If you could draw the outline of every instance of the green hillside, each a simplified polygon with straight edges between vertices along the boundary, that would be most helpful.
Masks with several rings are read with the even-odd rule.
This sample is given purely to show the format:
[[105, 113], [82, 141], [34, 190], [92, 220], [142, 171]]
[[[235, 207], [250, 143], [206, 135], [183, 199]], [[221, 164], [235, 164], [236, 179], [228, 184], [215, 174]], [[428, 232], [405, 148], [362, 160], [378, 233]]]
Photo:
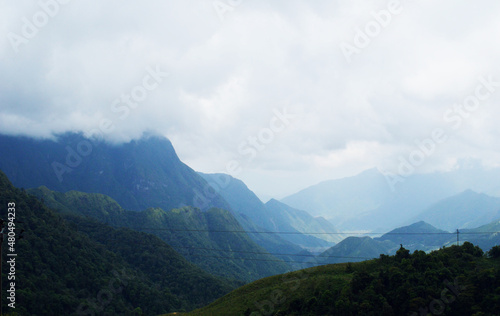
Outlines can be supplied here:
[[322, 266], [271, 277], [248, 284], [232, 292], [209, 305], [184, 315], [353, 315], [439, 315], [474, 316], [497, 315], [500, 308], [500, 248], [496, 247], [490, 254], [497, 258], [485, 256], [480, 248], [469, 243], [459, 246], [453, 246], [426, 254], [422, 251], [416, 251], [412, 254], [402, 247], [394, 256], [381, 255], [378, 259], [356, 263], [347, 263]]
[[[16, 254], [16, 312], [20, 315], [90, 315], [94, 313], [109, 315], [153, 315], [170, 311], [189, 310], [206, 304], [235, 288], [239, 284], [212, 276], [186, 260], [158, 237], [128, 229], [117, 229], [85, 218], [72, 216], [64, 218], [48, 208], [34, 197], [21, 190], [14, 188], [4, 174], [0, 170], [0, 218], [7, 219], [7, 203], [15, 203], [17, 227], [24, 230], [23, 239], [17, 240], [15, 248]], [[4, 291], [8, 288], [7, 277], [2, 278]], [[9, 268], [5, 263], [2, 272], [5, 277]], [[6, 296], [2, 295], [4, 311], [7, 305]], [[7, 242], [4, 242], [4, 262], [6, 260]]]
[[213, 208], [205, 212], [191, 207], [186, 207], [167, 211], [157, 208], [152, 208], [139, 212], [123, 210], [118, 203], [109, 197], [101, 194], [91, 194], [74, 191], [64, 193], [54, 192], [44, 187], [36, 189], [30, 189], [29, 192], [40, 198], [49, 206], [65, 214], [77, 214], [94, 218], [101, 222], [116, 227], [127, 227], [135, 230], [148, 232], [157, 236], [170, 245], [186, 258], [210, 273], [232, 279], [236, 279], [248, 282], [264, 277], [281, 273], [289, 270], [289, 265], [277, 258], [268, 254], [266, 250], [255, 243], [244, 230], [229, 211]]

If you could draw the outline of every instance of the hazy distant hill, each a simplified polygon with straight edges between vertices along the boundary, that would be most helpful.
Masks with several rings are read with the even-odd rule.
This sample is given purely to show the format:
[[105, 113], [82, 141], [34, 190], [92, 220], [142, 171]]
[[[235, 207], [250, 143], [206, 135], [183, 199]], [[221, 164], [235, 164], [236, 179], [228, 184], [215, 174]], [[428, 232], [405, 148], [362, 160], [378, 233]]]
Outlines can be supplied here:
[[322, 216], [335, 222], [341, 222], [346, 219], [377, 208], [389, 198], [391, 194], [390, 188], [387, 184], [385, 178], [376, 169], [372, 169], [355, 176], [334, 180], [325, 181], [302, 190], [281, 200], [282, 202], [295, 208], [304, 210], [315, 216]]
[[339, 234], [337, 229], [333, 225], [333, 224], [322, 217], [314, 217], [305, 211], [296, 209], [274, 199], [272, 199], [265, 204], [267, 209], [271, 211], [272, 216], [279, 216], [291, 226], [301, 232], [306, 233], [308, 232], [317, 233], [312, 236], [336, 243], [347, 237]]
[[422, 211], [439, 201], [469, 189], [484, 193], [495, 194], [500, 194], [500, 169], [486, 170], [476, 166], [470, 167], [463, 167], [453, 171], [442, 173], [417, 174], [404, 178], [402, 182], [396, 184], [393, 191], [383, 175], [378, 171], [374, 169], [366, 171], [356, 176], [324, 182], [305, 189], [282, 200], [286, 204], [296, 208], [303, 209], [315, 216], [324, 216], [342, 230], [370, 230], [377, 229], [386, 230], [409, 223]]
[[411, 221], [423, 220], [435, 226], [449, 231], [453, 231], [457, 229], [468, 228], [474, 228], [488, 223], [496, 219], [500, 219], [500, 198], [493, 197], [483, 194], [477, 193], [471, 190], [467, 190], [459, 194], [440, 201], [434, 204], [422, 212]]
[[421, 221], [410, 225], [398, 228], [397, 228], [387, 233], [380, 237], [373, 239], [376, 241], [390, 241], [397, 245], [402, 244], [407, 249], [412, 250], [423, 250], [425, 251], [438, 248], [449, 243], [455, 239], [455, 235], [447, 231], [441, 230], [423, 221]]
[[[429, 251], [456, 244], [456, 233], [442, 230], [435, 227], [425, 222], [421, 221], [410, 225], [394, 229], [380, 237], [373, 238], [367, 237], [350, 237], [346, 239], [317, 256], [314, 260], [319, 263], [331, 263], [352, 262], [366, 260], [366, 258], [375, 258], [382, 254], [395, 254], [400, 247], [400, 245], [412, 252], [416, 250]], [[500, 244], [500, 221], [495, 221], [477, 228], [460, 230], [459, 243], [463, 244], [466, 240], [479, 246], [486, 251], [492, 247]]]
[[[311, 216], [307, 212], [289, 209], [283, 204], [278, 204], [274, 202], [266, 204], [262, 203], [258, 197], [240, 180], [225, 174], [204, 174], [200, 173], [208, 183], [212, 185], [223, 198], [228, 202], [235, 213], [241, 214], [262, 228], [269, 231], [276, 232], [295, 232], [298, 234], [278, 234], [279, 237], [293, 243], [305, 248], [322, 248], [331, 246], [331, 244], [322, 239], [318, 236], [304, 235], [299, 233], [305, 231], [310, 231], [308, 225], [312, 225], [316, 220]], [[334, 232], [333, 224], [327, 228]], [[313, 228], [322, 227], [319, 223]], [[336, 241], [340, 241], [337, 237]]]
[[35, 189], [30, 189], [29, 192], [42, 199], [46, 204], [63, 213], [87, 216], [116, 227], [125, 227], [154, 234], [169, 244], [185, 257], [211, 273], [230, 278], [248, 281], [283, 272], [290, 268], [287, 264], [268, 254], [265, 249], [258, 246], [245, 232], [229, 211], [214, 208], [205, 212], [191, 207], [186, 207], [167, 211], [157, 208], [151, 208], [140, 212], [123, 210], [118, 203], [109, 197], [101, 194], [91, 194], [75, 191], [64, 193], [55, 192], [43, 187]]
[[[16, 260], [16, 312], [20, 315], [76, 315], [79, 310], [81, 315], [103, 314], [110, 315], [154, 315], [170, 311], [188, 310], [207, 304], [235, 288], [237, 283], [213, 276], [186, 260], [171, 247], [155, 236], [127, 229], [116, 229], [93, 220], [77, 217], [64, 217], [48, 208], [34, 197], [12, 186], [4, 173], [0, 172], [0, 217], [7, 219], [7, 203], [15, 202], [16, 214], [16, 242], [15, 246]], [[4, 294], [2, 298], [5, 312], [8, 303]], [[7, 275], [8, 265], [3, 264], [3, 276]], [[7, 278], [3, 277], [3, 290], [7, 289]], [[18, 239], [21, 229], [24, 230], [22, 239]], [[5, 242], [4, 257], [7, 247]]]
[[393, 254], [400, 246], [390, 241], [377, 241], [369, 237], [349, 237], [332, 247], [316, 257], [315, 261], [321, 264], [325, 264], [349, 262], [356, 262], [379, 257], [382, 254]]
[[394, 254], [399, 249], [401, 244], [405, 248], [411, 251], [420, 250], [426, 251], [433, 250], [451, 243], [455, 240], [456, 235], [446, 231], [440, 230], [427, 223], [422, 221], [408, 226], [397, 228], [377, 238], [366, 237], [348, 237], [338, 244], [316, 257], [316, 261], [320, 263], [331, 263], [352, 262], [365, 260], [368, 258], [375, 258], [382, 254]]
[[45, 140], [36, 140], [24, 137], [16, 137], [0, 135], [0, 167], [17, 187], [32, 188], [44, 185], [50, 189], [62, 192], [73, 190], [92, 193], [101, 193], [110, 196], [126, 209], [138, 211], [151, 207], [160, 207], [167, 210], [185, 205], [191, 205], [205, 209], [212, 207], [229, 209], [228, 204], [216, 194], [207, 200], [203, 193], [208, 185], [197, 173], [179, 160], [170, 141], [162, 136], [146, 136], [141, 139], [118, 145], [85, 138], [81, 135], [68, 133], [59, 136], [57, 141]]
[[460, 230], [460, 242], [468, 241], [473, 243], [479, 246], [483, 249], [487, 250], [494, 246], [500, 245], [500, 220], [496, 220], [494, 221], [476, 228], [470, 229], [466, 229]]

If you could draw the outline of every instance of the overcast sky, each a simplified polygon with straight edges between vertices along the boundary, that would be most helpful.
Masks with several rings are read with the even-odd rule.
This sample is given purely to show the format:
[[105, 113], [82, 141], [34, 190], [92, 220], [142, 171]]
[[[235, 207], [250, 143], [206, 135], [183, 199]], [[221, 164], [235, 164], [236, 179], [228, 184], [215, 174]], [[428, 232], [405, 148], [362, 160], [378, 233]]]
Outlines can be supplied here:
[[[485, 167], [497, 166], [500, 161], [500, 1], [433, 1], [415, 0], [387, 1], [209, 0], [93, 1], [19, 0], [0, 2], [0, 133], [46, 137], [67, 131], [99, 131], [109, 140], [117, 142], [139, 137], [145, 129], [155, 131], [169, 137], [182, 160], [197, 171], [232, 173], [262, 197], [282, 197], [320, 181], [352, 175], [373, 167], [397, 174], [402, 159], [411, 160], [416, 172], [453, 169], [464, 158], [480, 159]], [[420, 154], [416, 139], [427, 143], [427, 153]]]

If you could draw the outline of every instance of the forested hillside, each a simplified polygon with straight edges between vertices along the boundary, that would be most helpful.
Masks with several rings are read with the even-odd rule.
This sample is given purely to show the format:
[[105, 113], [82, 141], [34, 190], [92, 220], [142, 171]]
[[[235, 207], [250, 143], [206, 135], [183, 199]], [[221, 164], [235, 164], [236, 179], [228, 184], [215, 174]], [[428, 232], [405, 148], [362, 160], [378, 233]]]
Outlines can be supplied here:
[[[112, 315], [153, 315], [170, 311], [189, 310], [208, 303], [242, 284], [214, 277], [186, 260], [158, 237], [128, 229], [119, 229], [80, 217], [65, 218], [48, 208], [34, 197], [21, 190], [13, 187], [4, 174], [0, 171], [0, 192], [1, 218], [7, 219], [7, 203], [15, 203], [17, 235], [23, 230], [23, 238], [16, 243], [16, 311], [21, 315], [73, 315], [79, 311], [85, 315], [99, 314]], [[4, 263], [2, 272], [5, 276], [9, 267]], [[8, 302], [3, 294], [3, 305], [5, 311]], [[7, 289], [7, 278], [3, 278], [3, 288]]]
[[101, 194], [91, 194], [74, 191], [63, 193], [51, 191], [44, 187], [28, 190], [54, 209], [67, 214], [76, 214], [91, 217], [115, 227], [126, 227], [139, 231], [144, 231], [156, 235], [173, 247], [186, 258], [211, 273], [233, 279], [238, 279], [246, 282], [287, 271], [290, 267], [279, 258], [269, 255], [265, 249], [257, 245], [248, 235], [229, 211], [214, 208], [204, 212], [191, 206], [167, 211], [157, 208], [152, 208], [139, 212], [123, 210], [118, 203], [109, 197]]
[[431, 315], [476, 316], [497, 315], [500, 308], [500, 247], [493, 248], [486, 255], [479, 247], [467, 242], [460, 246], [453, 246], [429, 253], [418, 251], [412, 253], [401, 247], [394, 256], [381, 255], [378, 259], [356, 263], [347, 263], [321, 266], [263, 279], [239, 288], [208, 306], [195, 311], [186, 315], [351, 315], [395, 315]]

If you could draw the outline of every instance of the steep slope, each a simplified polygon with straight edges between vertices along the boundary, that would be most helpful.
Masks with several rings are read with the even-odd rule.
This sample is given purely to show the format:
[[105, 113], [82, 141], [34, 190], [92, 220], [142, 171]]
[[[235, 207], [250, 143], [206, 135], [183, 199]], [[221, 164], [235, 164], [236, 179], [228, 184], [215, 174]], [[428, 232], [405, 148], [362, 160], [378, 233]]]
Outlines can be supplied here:
[[[38, 140], [22, 137], [0, 136], [0, 166], [17, 186], [28, 188], [38, 187], [42, 185], [57, 191], [64, 192], [75, 190], [90, 193], [101, 193], [111, 197], [120, 203], [125, 209], [138, 211], [153, 207], [168, 210], [185, 206], [195, 206], [205, 211], [213, 207], [231, 210], [229, 204], [218, 194], [211, 191], [210, 186], [203, 178], [179, 160], [170, 142], [162, 136], [144, 136], [142, 139], [119, 145], [115, 145], [92, 139], [85, 139], [82, 135], [69, 133], [59, 136], [57, 140]], [[270, 252], [299, 253], [302, 248], [275, 235], [252, 234], [251, 238]], [[245, 230], [262, 231], [262, 229], [248, 218], [235, 213]]]
[[282, 221], [288, 223], [290, 226], [303, 233], [312, 232], [316, 233], [314, 236], [328, 241], [338, 243], [347, 236], [340, 235], [337, 229], [327, 220], [321, 217], [314, 217], [305, 211], [296, 209], [274, 199], [270, 199], [265, 205], [270, 212], [270, 214], [277, 214], [281, 217]]
[[207, 199], [204, 194], [208, 184], [194, 171], [179, 160], [170, 141], [163, 137], [150, 135], [124, 144], [115, 145], [93, 139], [85, 139], [82, 135], [68, 133], [58, 137], [57, 141], [47, 140], [38, 140], [22, 137], [15, 137], [0, 135], [0, 167], [16, 187], [32, 188], [44, 185], [50, 189], [63, 192], [74, 190], [85, 192], [106, 194], [114, 199], [127, 209], [137, 211], [152, 207], [160, 207], [167, 210], [185, 205], [192, 205], [205, 210], [214, 207], [230, 209], [222, 197], [216, 194]]
[[[12, 186], [4, 173], [0, 171], [0, 216], [7, 220], [7, 203], [15, 203], [16, 242], [13, 247], [16, 254], [16, 312], [22, 315], [37, 315], [112, 314], [117, 315], [136, 314], [141, 312], [145, 315], [154, 315], [168, 311], [188, 310], [208, 303], [235, 288], [236, 284], [210, 275], [187, 261], [164, 242], [155, 236], [126, 229], [116, 229], [87, 219], [75, 217], [68, 220], [48, 208], [32, 196]], [[3, 264], [3, 276], [8, 274], [9, 265]], [[2, 278], [4, 290], [8, 288], [8, 279]], [[2, 294], [3, 306], [7, 306], [6, 296]], [[22, 230], [23, 239], [17, 239]]]
[[287, 271], [289, 267], [277, 258], [269, 255], [265, 249], [257, 245], [245, 232], [229, 211], [214, 208], [205, 212], [189, 207], [165, 211], [158, 208], [151, 208], [140, 212], [123, 210], [118, 203], [109, 197], [101, 194], [91, 194], [75, 191], [63, 193], [52, 191], [44, 187], [36, 189], [30, 189], [29, 192], [40, 198], [48, 205], [66, 214], [77, 214], [90, 217], [116, 227], [127, 227], [135, 230], [148, 232], [159, 237], [174, 248], [189, 260], [209, 272], [217, 275], [240, 280], [248, 281]]
[[468, 242], [460, 247], [454, 246], [427, 254], [421, 251], [410, 254], [406, 249], [402, 249], [393, 257], [384, 256], [378, 259], [358, 263], [329, 265], [302, 270], [260, 280], [237, 289], [208, 306], [185, 315], [375, 315], [426, 315], [435, 314], [464, 316], [475, 315], [497, 315], [500, 308], [500, 295], [497, 289], [500, 285], [500, 260], [496, 258], [487, 258], [483, 256], [483, 251]]
[[477, 193], [471, 190], [467, 190], [459, 194], [440, 201], [434, 204], [422, 212], [414, 218], [415, 222], [421, 220], [448, 231], [453, 231], [457, 229], [477, 227], [488, 223], [496, 219], [500, 219], [500, 198], [493, 197], [483, 194]]
[[228, 202], [235, 214], [240, 215], [236, 217], [245, 229], [250, 230], [250, 227], [245, 227], [246, 218], [262, 229], [272, 232], [290, 232], [291, 234], [268, 235], [267, 238], [279, 238], [308, 249], [331, 247], [331, 244], [314, 236], [300, 234], [300, 230], [291, 223], [290, 214], [286, 214], [279, 208], [269, 208], [261, 202], [259, 198], [241, 181], [225, 174], [207, 174], [199, 173], [212, 187], [217, 192]]

